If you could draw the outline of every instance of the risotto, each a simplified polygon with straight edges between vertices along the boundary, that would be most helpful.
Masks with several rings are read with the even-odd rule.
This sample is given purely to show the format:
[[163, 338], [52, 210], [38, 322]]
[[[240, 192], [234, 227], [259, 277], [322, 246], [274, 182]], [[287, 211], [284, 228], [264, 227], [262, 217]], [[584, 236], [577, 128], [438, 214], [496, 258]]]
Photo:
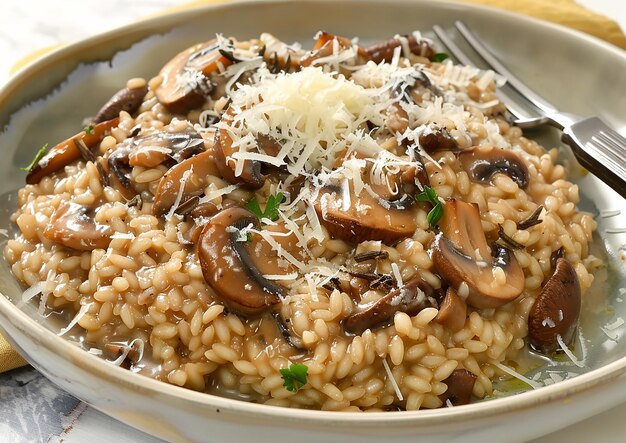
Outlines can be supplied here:
[[547, 151], [510, 124], [494, 92], [503, 80], [493, 72], [453, 64], [417, 32], [370, 46], [359, 46], [358, 41], [319, 32], [312, 51], [284, 43], [268, 33], [247, 42], [221, 36], [178, 53], [152, 80], [132, 79], [88, 123], [83, 131], [48, 150], [44, 146], [30, 166], [13, 219], [20, 231], [3, 252], [16, 278], [28, 287], [23, 299], [38, 298], [40, 313], [61, 312], [66, 320], [60, 335], [79, 336], [87, 350], [113, 363], [174, 385], [265, 404], [337, 411], [408, 410], [460, 405], [492, 395], [494, 381], [525, 370], [523, 362], [529, 351], [551, 356], [562, 351], [572, 355], [582, 297], [601, 261], [588, 252], [596, 222], [578, 208], [578, 187], [567, 180], [565, 167], [556, 163], [557, 149]]

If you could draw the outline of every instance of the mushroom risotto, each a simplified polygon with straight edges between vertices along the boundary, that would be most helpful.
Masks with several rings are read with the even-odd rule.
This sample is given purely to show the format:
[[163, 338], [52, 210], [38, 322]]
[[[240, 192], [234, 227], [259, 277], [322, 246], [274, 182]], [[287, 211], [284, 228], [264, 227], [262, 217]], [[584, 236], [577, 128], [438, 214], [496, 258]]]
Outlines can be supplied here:
[[58, 335], [68, 335], [108, 361], [171, 384], [265, 404], [329, 410], [411, 410], [459, 405], [493, 395], [494, 382], [512, 374], [524, 380], [524, 356], [530, 351], [551, 356], [564, 351], [572, 358], [582, 297], [601, 261], [588, 252], [596, 222], [578, 208], [578, 187], [567, 180], [565, 167], [556, 163], [557, 149], [547, 151], [508, 123], [495, 91], [502, 79], [492, 72], [454, 64], [417, 32], [370, 46], [320, 31], [310, 52], [266, 34], [247, 42], [218, 37], [180, 52], [152, 80], [132, 79], [99, 110], [83, 131], [49, 149], [43, 147], [31, 164], [13, 218], [20, 232], [3, 250], [16, 278], [28, 286], [23, 299], [38, 298], [41, 315], [61, 312], [66, 324]]

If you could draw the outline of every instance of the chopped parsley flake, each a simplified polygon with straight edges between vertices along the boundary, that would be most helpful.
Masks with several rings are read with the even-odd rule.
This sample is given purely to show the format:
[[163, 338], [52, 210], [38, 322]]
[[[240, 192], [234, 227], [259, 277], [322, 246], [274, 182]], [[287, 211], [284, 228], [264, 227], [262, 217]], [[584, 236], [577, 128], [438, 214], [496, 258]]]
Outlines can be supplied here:
[[287, 368], [279, 370], [284, 381], [283, 385], [288, 391], [292, 392], [296, 392], [307, 383], [307, 377], [308, 367], [303, 364], [292, 364]]
[[94, 127], [93, 125], [89, 125], [85, 127], [84, 130], [87, 136], [93, 134]]
[[244, 207], [256, 215], [260, 220], [267, 219], [272, 221], [276, 221], [279, 217], [278, 213], [278, 209], [279, 205], [283, 202], [284, 198], [283, 192], [279, 192], [275, 195], [270, 195], [266, 203], [265, 209], [266, 210], [262, 211], [256, 198], [252, 198]]
[[449, 58], [449, 55], [446, 53], [441, 52], [443, 53], [437, 53], [432, 57], [432, 61], [435, 62], [441, 62]]
[[46, 144], [40, 148], [31, 162], [28, 166], [20, 168], [21, 170], [25, 172], [29, 172], [36, 166], [46, 153], [48, 149], [48, 144]]
[[443, 206], [437, 195], [435, 190], [433, 188], [426, 186], [422, 192], [415, 197], [417, 201], [423, 201], [430, 202], [433, 206], [433, 207], [427, 216], [427, 220], [431, 228], [435, 227], [438, 221], [443, 217], [444, 211]]

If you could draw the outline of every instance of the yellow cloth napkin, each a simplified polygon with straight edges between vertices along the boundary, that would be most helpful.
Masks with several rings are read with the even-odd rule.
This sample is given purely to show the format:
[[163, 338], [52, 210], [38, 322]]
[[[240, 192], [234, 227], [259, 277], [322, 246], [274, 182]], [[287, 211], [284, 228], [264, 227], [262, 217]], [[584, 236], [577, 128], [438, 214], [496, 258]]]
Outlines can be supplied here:
[[[616, 23], [608, 18], [588, 10], [571, 0], [461, 0], [470, 3], [475, 3], [500, 8], [543, 19], [582, 31], [603, 39], [626, 50], [626, 38]], [[0, 373], [7, 371], [26, 364], [22, 357], [8, 344], [0, 334]], [[163, 13], [219, 2], [221, 0], [198, 0], [165, 9]], [[13, 69], [22, 66], [47, 52], [46, 48], [24, 58], [17, 63]]]
[[0, 335], [0, 373], [19, 367], [24, 366], [26, 362], [10, 345], [2, 335]]

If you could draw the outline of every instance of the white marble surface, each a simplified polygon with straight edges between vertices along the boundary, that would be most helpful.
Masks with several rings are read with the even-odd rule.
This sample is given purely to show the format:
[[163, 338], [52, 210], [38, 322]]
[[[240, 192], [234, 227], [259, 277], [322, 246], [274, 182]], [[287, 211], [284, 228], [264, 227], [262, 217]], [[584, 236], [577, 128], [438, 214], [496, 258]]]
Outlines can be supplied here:
[[[157, 442], [158, 440], [115, 421], [88, 407], [57, 388], [31, 368], [22, 368], [0, 376], [0, 441], [7, 442], [109, 442]], [[180, 4], [184, 0], [54, 0], [0, 0], [0, 85], [8, 78], [10, 67], [20, 58], [41, 48], [70, 42], [122, 25], [171, 5]], [[539, 443], [566, 441], [570, 443], [580, 443], [592, 441], [603, 443], [624, 442], [626, 433], [626, 404], [608, 412], [581, 422], [576, 425], [535, 441]], [[583, 4], [618, 21], [622, 28], [626, 30], [626, 2], [622, 0], [578, 0]]]

